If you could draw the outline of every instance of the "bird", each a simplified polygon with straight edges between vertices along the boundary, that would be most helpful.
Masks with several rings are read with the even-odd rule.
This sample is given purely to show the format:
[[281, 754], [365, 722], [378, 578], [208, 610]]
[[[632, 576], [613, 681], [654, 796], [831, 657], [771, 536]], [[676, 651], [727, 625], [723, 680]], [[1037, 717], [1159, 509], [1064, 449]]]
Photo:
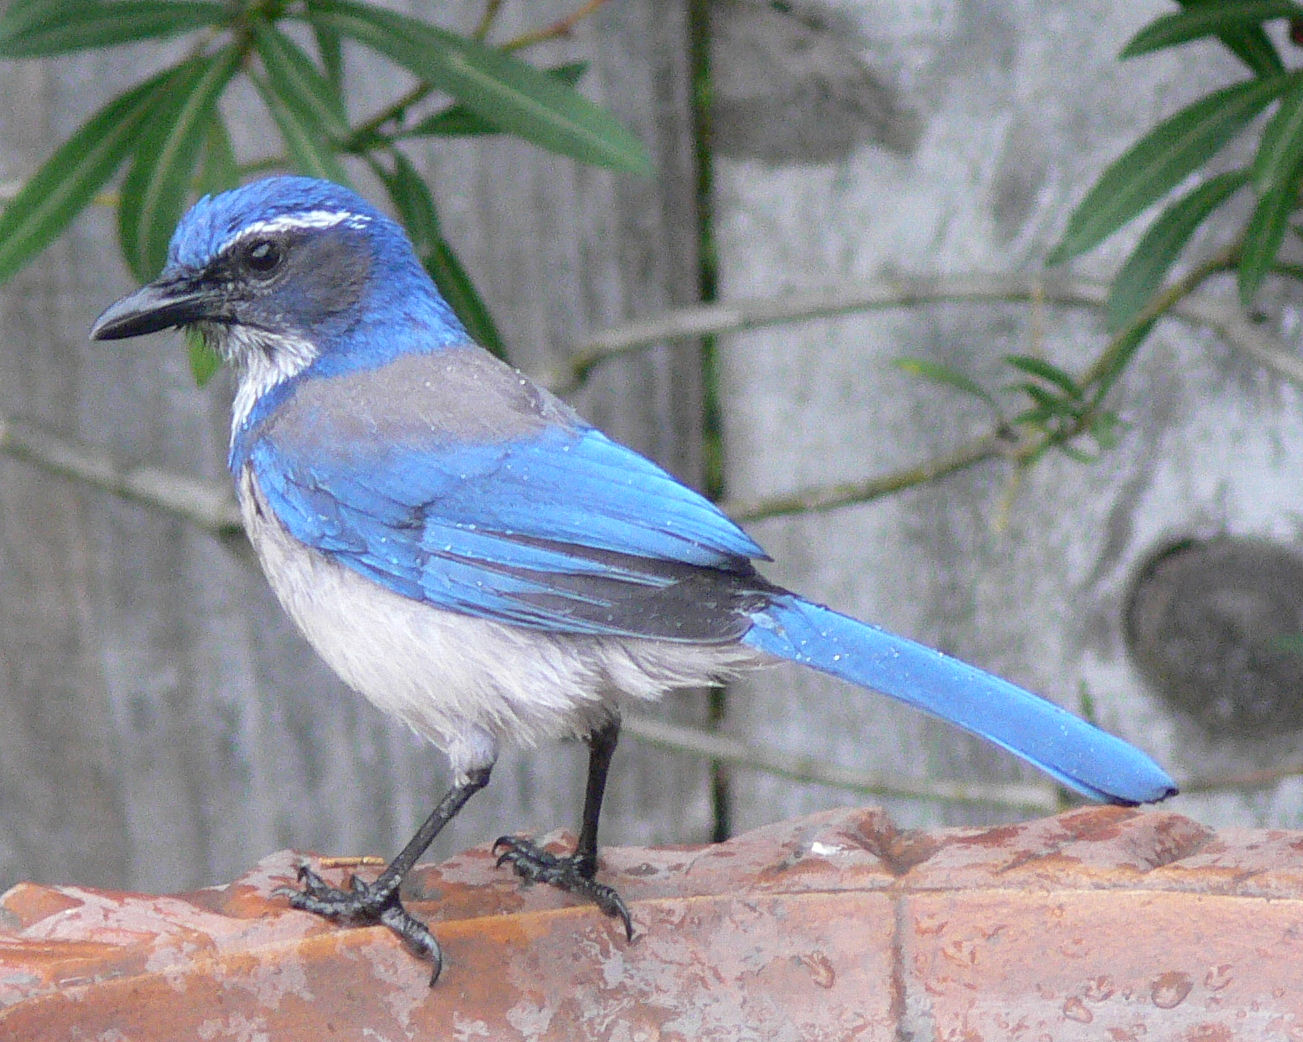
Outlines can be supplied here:
[[785, 659], [900, 700], [994, 742], [1089, 799], [1125, 805], [1159, 802], [1178, 791], [1170, 776], [1147, 754], [1051, 702], [955, 658], [801, 597], [761, 577], [764, 550], [714, 504], [651, 461], [588, 424], [568, 404], [474, 342], [428, 275], [401, 226], [350, 188], [313, 178], [278, 174], [199, 200], [180, 218], [159, 277], [107, 307], [91, 327], [92, 340], [112, 340], [190, 326], [236, 370], [228, 461], [247, 536], [278, 600], [322, 659], [352, 688], [442, 750], [451, 766], [451, 787], [410, 841], [374, 880], [334, 888], [304, 864], [286, 895], [291, 906], [343, 925], [383, 923], [430, 963], [437, 981], [444, 960], [435, 935], [400, 900], [402, 880], [441, 830], [488, 781], [501, 748], [561, 737], [578, 737], [589, 745], [587, 784], [575, 849], [561, 856], [522, 836], [502, 835], [492, 849], [524, 880], [548, 883], [595, 903], [633, 938], [632, 917], [618, 890], [598, 879], [598, 822], [623, 704], [659, 699], [670, 691], [729, 681], [748, 670]]

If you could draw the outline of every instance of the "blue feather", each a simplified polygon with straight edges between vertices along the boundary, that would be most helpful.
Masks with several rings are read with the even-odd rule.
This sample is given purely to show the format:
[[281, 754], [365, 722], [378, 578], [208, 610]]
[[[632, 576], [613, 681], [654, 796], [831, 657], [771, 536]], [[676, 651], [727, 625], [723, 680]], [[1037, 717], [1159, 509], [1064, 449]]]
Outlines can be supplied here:
[[1058, 706], [997, 677], [917, 643], [787, 594], [758, 615], [743, 642], [772, 655], [805, 665], [880, 692], [956, 724], [1024, 758], [1069, 787], [1093, 799], [1128, 804], [1157, 801], [1176, 793], [1174, 782], [1150, 757], [1127, 743], [1083, 721]]

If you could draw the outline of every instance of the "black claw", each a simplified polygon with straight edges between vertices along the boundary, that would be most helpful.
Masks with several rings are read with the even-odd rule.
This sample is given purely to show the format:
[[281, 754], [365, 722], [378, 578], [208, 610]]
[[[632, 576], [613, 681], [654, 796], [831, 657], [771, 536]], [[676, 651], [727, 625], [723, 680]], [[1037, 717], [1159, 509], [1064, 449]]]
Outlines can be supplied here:
[[425, 924], [410, 913], [401, 903], [396, 887], [368, 884], [353, 875], [347, 890], [332, 887], [305, 865], [300, 865], [297, 878], [304, 889], [280, 888], [275, 893], [287, 897], [291, 907], [337, 922], [349, 924], [382, 924], [399, 936], [413, 952], [433, 962], [431, 985], [438, 979], [442, 966], [441, 950], [433, 934]]
[[503, 836], [497, 839], [491, 849], [495, 852], [503, 848], [497, 859], [498, 867], [509, 862], [517, 875], [526, 881], [545, 883], [594, 902], [604, 914], [622, 920], [629, 942], [633, 939], [632, 919], [626, 904], [615, 889], [594, 879], [595, 865], [591, 860], [578, 855], [558, 856], [521, 837]]

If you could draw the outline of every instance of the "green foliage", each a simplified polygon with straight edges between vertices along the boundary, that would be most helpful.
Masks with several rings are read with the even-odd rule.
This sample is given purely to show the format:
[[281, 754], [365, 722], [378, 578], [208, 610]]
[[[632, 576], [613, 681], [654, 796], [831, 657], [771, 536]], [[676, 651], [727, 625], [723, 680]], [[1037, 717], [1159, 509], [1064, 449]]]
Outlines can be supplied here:
[[[501, 352], [501, 340], [487, 309], [440, 230], [434, 199], [399, 146], [403, 140], [418, 137], [506, 133], [577, 161], [644, 176], [652, 169], [646, 149], [625, 127], [574, 89], [586, 66], [540, 70], [501, 49], [374, 5], [342, 0], [13, 0], [0, 17], [0, 58], [29, 58], [194, 34], [188, 57], [110, 100], [57, 149], [0, 214], [0, 282], [12, 276], [54, 240], [125, 165], [126, 172], [117, 201], [119, 242], [127, 264], [139, 280], [149, 279], [161, 268], [172, 229], [195, 195], [232, 187], [252, 171], [279, 167], [347, 183], [349, 160], [364, 162], [379, 175], [397, 215], [408, 225], [425, 264], [467, 327], [484, 345]], [[344, 40], [362, 44], [417, 77], [417, 86], [378, 115], [354, 126], [348, 118]], [[232, 82], [243, 76], [252, 83], [280, 132], [283, 154], [238, 161], [220, 104]], [[190, 346], [192, 369], [202, 383], [216, 362], [196, 339]], [[452, 101], [408, 126], [409, 114], [436, 91]], [[297, 23], [303, 34], [285, 31]], [[301, 46], [309, 38], [315, 54]]]
[[1248, 176], [1245, 170], [1235, 170], [1211, 177], [1167, 206], [1151, 224], [1114, 279], [1108, 303], [1108, 327], [1111, 333], [1119, 333], [1152, 301], [1177, 258], [1198, 226], [1220, 205], [1247, 182]]
[[[1287, 69], [1264, 26], [1272, 20], [1289, 19], [1292, 28], [1303, 24], [1303, 4], [1278, 0], [1179, 0], [1180, 9], [1161, 16], [1138, 32], [1122, 50], [1123, 59], [1202, 41], [1216, 40], [1252, 70], [1251, 78], [1216, 89], [1158, 124], [1108, 166], [1071, 215], [1063, 236], [1049, 258], [1052, 263], [1063, 261], [1094, 247], [1194, 178], [1196, 182], [1158, 214], [1114, 279], [1109, 304], [1109, 329], [1120, 334], [1152, 303], [1167, 276], [1204, 220], [1246, 185], [1254, 193], [1254, 203], [1232, 252], [1241, 300], [1250, 303], [1266, 275], [1279, 268], [1276, 259], [1303, 187], [1303, 71]], [[1208, 168], [1220, 149], [1255, 123], [1253, 119], [1270, 106], [1275, 109], [1261, 128], [1251, 169], [1219, 172]]]
[[1266, 20], [1303, 16], [1303, 6], [1286, 0], [1232, 0], [1228, 2], [1205, 0], [1186, 4], [1183, 10], [1160, 17], [1140, 31], [1123, 49], [1120, 56], [1126, 58], [1210, 37], [1217, 37], [1258, 74], [1281, 72], [1283, 65], [1261, 26]]
[[[998, 395], [955, 368], [920, 358], [899, 358], [895, 364], [906, 372], [980, 401], [994, 415], [997, 430], [1010, 437], [1020, 430], [1033, 435], [1022, 452], [1022, 461], [1029, 464], [1051, 449], [1057, 449], [1078, 462], [1090, 462], [1115, 444], [1121, 423], [1117, 415], [1099, 406], [1099, 395], [1094, 395], [1072, 374], [1039, 357], [1026, 355], [1009, 355], [1003, 360], [1016, 373], [1017, 381], [1003, 389], [1006, 394], [1014, 394], [1020, 408], [1013, 416], [1006, 415]], [[1079, 447], [1083, 435], [1095, 441], [1096, 450], [1087, 452]]]

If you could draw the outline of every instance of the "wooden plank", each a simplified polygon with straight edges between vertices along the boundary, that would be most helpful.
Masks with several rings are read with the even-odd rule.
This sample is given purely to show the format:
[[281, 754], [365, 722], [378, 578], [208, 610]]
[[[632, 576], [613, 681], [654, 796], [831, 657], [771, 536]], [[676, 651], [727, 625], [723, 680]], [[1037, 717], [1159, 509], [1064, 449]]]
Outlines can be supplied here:
[[[1038, 13], [941, 5], [768, 5], [738, 1], [713, 6], [714, 70], [717, 133], [730, 147], [715, 163], [713, 207], [722, 299], [768, 296], [904, 273], [1036, 272], [1073, 204], [1110, 158], [1184, 99], [1243, 72], [1207, 49], [1196, 65], [1160, 60], [1116, 64], [1115, 51], [1153, 12], [1091, 2], [1044, 20]], [[1077, 709], [1088, 694], [1103, 725], [1143, 746], [1179, 775], [1252, 767], [1256, 755], [1185, 727], [1146, 689], [1127, 657], [1121, 636], [1122, 608], [1137, 564], [1164, 539], [1211, 528], [1296, 541], [1289, 524], [1303, 434], [1294, 391], [1253, 375], [1210, 337], [1175, 323], [1159, 328], [1116, 404], [1128, 424], [1120, 446], [1093, 467], [1049, 457], [1023, 478], [998, 463], [867, 505], [754, 524], [751, 530], [778, 560], [767, 574], [819, 600], [961, 656]], [[1029, 305], [939, 306], [796, 324], [722, 339], [720, 365], [729, 494], [742, 500], [883, 474], [939, 456], [990, 425], [982, 404], [903, 375], [891, 361], [910, 355], [953, 366], [996, 388], [1014, 381], [1000, 356], [1027, 352], [1077, 370], [1106, 342], [1098, 312]], [[1040, 776], [983, 743], [885, 700], [805, 672], [785, 668], [732, 690], [727, 727], [741, 738], [904, 779], [1037, 780]], [[858, 797], [740, 770], [734, 773], [735, 827], [744, 828]], [[820, 150], [777, 150], [764, 125], [744, 120], [767, 105], [791, 124], [824, 119]], [[910, 826], [997, 820], [1011, 812], [889, 800], [891, 811]], [[1184, 802], [1215, 822], [1268, 820], [1256, 797], [1233, 795]], [[913, 141], [891, 134], [892, 121], [863, 113], [869, 82], [916, 125]], [[1077, 269], [1106, 276], [1135, 241], [1133, 231], [1079, 262]], [[779, 65], [806, 76], [799, 84], [761, 72]], [[1286, 785], [1273, 812], [1301, 813]]]

